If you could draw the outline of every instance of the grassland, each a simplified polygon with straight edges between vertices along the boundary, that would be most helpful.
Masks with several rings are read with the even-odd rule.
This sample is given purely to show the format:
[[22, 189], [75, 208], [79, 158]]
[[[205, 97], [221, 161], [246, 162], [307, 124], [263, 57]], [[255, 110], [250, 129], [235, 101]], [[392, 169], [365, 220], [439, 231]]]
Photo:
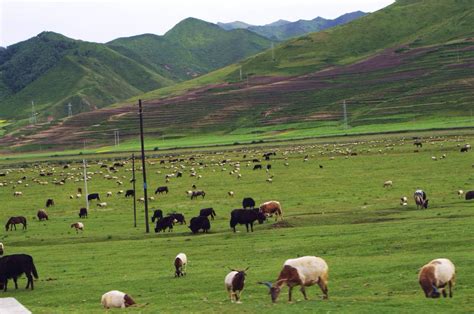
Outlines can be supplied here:
[[[425, 137], [423, 148], [415, 154], [412, 141], [393, 136], [389, 138], [374, 138], [361, 142], [354, 138], [339, 144], [306, 143], [252, 150], [239, 148], [233, 151], [197, 151], [193, 154], [203, 166], [188, 161], [189, 154], [175, 156], [186, 159], [183, 178], [174, 178], [166, 184], [163, 177], [179, 164], [160, 165], [158, 161], [169, 157], [149, 158], [147, 166], [150, 192], [160, 185], [169, 185], [170, 193], [150, 202], [151, 208], [182, 212], [189, 221], [201, 208], [212, 206], [218, 212], [209, 235], [190, 235], [188, 227], [177, 225], [171, 234], [144, 234], [143, 205], [138, 205], [138, 228], [133, 227], [132, 201], [116, 194], [117, 190], [130, 188], [130, 163], [115, 173], [126, 185], [118, 187], [114, 180], [104, 180], [103, 175], [108, 173], [90, 159], [89, 192], [100, 192], [109, 207], [100, 210], [93, 203], [83, 234], [76, 234], [68, 225], [78, 220], [77, 213], [85, 201], [68, 198], [83, 184], [69, 179], [64, 186], [52, 185], [40, 186], [32, 182], [40, 170], [29, 167], [13, 171], [0, 181], [15, 182], [26, 174], [27, 180], [13, 189], [11, 184], [0, 189], [3, 205], [0, 220], [5, 221], [10, 215], [25, 215], [29, 220], [28, 231], [1, 232], [0, 240], [6, 245], [6, 254], [25, 253], [33, 256], [40, 275], [33, 291], [24, 291], [25, 280], [21, 278], [19, 291], [10, 290], [2, 296], [14, 296], [35, 313], [101, 313], [100, 295], [114, 288], [128, 292], [140, 303], [140, 307], [128, 309], [125, 313], [188, 312], [290, 312], [395, 313], [436, 312], [473, 313], [474, 275], [472, 241], [474, 237], [472, 204], [457, 197], [456, 190], [473, 190], [472, 152], [460, 154], [458, 145], [473, 141], [473, 136]], [[266, 288], [255, 283], [275, 279], [285, 259], [303, 255], [317, 255], [326, 259], [330, 268], [329, 301], [322, 301], [317, 287], [309, 289], [310, 301], [304, 301], [297, 290], [294, 294], [296, 302], [287, 304], [285, 288], [276, 306], [271, 304]], [[417, 282], [417, 272], [420, 266], [437, 257], [449, 257], [457, 267], [457, 282], [453, 299], [426, 300]], [[269, 222], [255, 226], [255, 233], [246, 233], [241, 225], [233, 234], [228, 225], [229, 211], [239, 207], [244, 196], [252, 196], [258, 202], [275, 198], [283, 204], [284, 223]], [[229, 267], [242, 268], [250, 265], [242, 305], [229, 303], [223, 286], [223, 279]], [[266, 183], [267, 174], [263, 171], [253, 171], [244, 160], [262, 156], [262, 151], [277, 151], [276, 159], [271, 160], [273, 184]], [[51, 161], [41, 167], [56, 167], [54, 176], [40, 178], [49, 181], [65, 177], [80, 178], [82, 168], [74, 162], [68, 170]], [[186, 252], [189, 260], [187, 277], [174, 279], [172, 261], [178, 252]], [[417, 187], [427, 191], [431, 206], [428, 210], [416, 210], [410, 196]], [[40, 222], [32, 218], [50, 196], [55, 199], [57, 205], [49, 209], [50, 221]], [[241, 160], [241, 180], [229, 174], [232, 165], [216, 166], [223, 159]], [[194, 184], [207, 192], [206, 198], [192, 201], [183, 193]], [[409, 207], [400, 207], [399, 197], [409, 196]], [[188, 176], [192, 166], [203, 177], [199, 179]], [[383, 189], [382, 184], [386, 180], [394, 180], [393, 189]], [[12, 197], [14, 189], [24, 191], [22, 199]], [[105, 198], [105, 191], [114, 191], [114, 197]], [[448, 157], [434, 161], [430, 157], [444, 155]], [[228, 190], [235, 191], [235, 199], [227, 196]], [[357, 152], [357, 156], [346, 156], [350, 152]], [[309, 161], [303, 162], [304, 155], [309, 155]], [[2, 164], [3, 172], [10, 166]]]

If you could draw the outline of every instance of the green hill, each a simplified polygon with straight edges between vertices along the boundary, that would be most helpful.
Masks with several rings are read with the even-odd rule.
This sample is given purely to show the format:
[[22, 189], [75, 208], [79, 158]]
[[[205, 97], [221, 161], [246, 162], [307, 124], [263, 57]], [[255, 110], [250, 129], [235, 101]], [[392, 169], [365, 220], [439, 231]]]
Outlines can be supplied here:
[[103, 107], [145, 92], [153, 90], [204, 74], [237, 61], [268, 48], [270, 41], [249, 31], [241, 30], [225, 31], [215, 25], [195, 19], [186, 19], [177, 25], [164, 36], [159, 36], [148, 34], [114, 40], [106, 45], [70, 39], [62, 35], [50, 32], [44, 32], [33, 38], [0, 50], [0, 119], [14, 119], [11, 129], [20, 125], [19, 120], [27, 119], [31, 112], [31, 102], [35, 101], [39, 122], [65, 117], [67, 113], [67, 103], [72, 102], [74, 114]]
[[126, 38], [122, 38], [112, 41], [106, 44], [111, 48], [141, 63], [145, 63], [164, 76], [180, 81], [189, 79], [212, 71], [269, 48], [271, 44], [269, 40], [246, 30], [234, 30], [226, 31], [213, 24], [193, 18], [188, 18], [179, 23], [163, 36], [159, 36], [148, 34]]
[[[147, 134], [150, 138], [166, 136], [170, 144], [160, 142], [155, 145], [196, 145], [296, 138], [327, 135], [461, 127], [474, 127], [474, 122], [470, 116], [474, 101], [472, 72], [474, 56], [474, 9], [469, 0], [400, 0], [389, 7], [341, 26], [285, 42], [275, 48], [273, 60], [271, 51], [265, 51], [240, 62], [192, 80], [146, 93], [129, 100], [127, 105], [113, 107], [69, 119], [60, 126], [50, 128], [47, 132], [23, 133], [24, 138], [13, 136], [4, 139], [0, 144], [11, 145], [20, 141], [53, 146], [65, 142], [63, 134], [68, 134], [68, 140], [74, 146], [85, 137], [94, 139], [98, 146], [110, 140], [111, 130], [120, 128], [124, 140], [137, 138], [136, 112], [134, 106], [138, 97], [145, 101]], [[345, 125], [342, 104], [345, 100], [347, 105], [347, 129]], [[240, 66], [245, 80], [240, 80]]]
[[49, 116], [62, 117], [68, 113], [64, 106], [70, 102], [74, 103], [74, 109], [76, 113], [93, 109], [157, 88], [170, 85], [172, 81], [161, 76], [133, 60], [126, 57], [103, 45], [73, 40], [56, 33], [46, 32], [26, 41], [11, 46], [0, 55], [1, 72], [0, 96], [0, 114], [3, 118], [24, 117], [30, 113], [30, 103], [34, 100], [40, 113], [39, 118], [45, 120]]

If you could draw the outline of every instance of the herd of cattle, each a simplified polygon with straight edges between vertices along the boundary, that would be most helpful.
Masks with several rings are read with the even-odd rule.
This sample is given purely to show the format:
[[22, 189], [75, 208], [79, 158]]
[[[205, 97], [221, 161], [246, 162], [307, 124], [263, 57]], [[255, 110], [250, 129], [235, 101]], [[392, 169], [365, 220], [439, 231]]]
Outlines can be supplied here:
[[[300, 286], [303, 297], [307, 299], [305, 287], [317, 284], [320, 288], [324, 298], [328, 298], [328, 265], [321, 257], [306, 256], [285, 261], [279, 276], [275, 283], [259, 282], [269, 288], [272, 301], [275, 302], [283, 285], [289, 286], [289, 300], [291, 301], [293, 287]], [[43, 185], [53, 184], [62, 186], [71, 181], [77, 185], [82, 182], [80, 166], [65, 164], [59, 172], [54, 166], [46, 169], [39, 165], [35, 165], [33, 171], [37, 171], [38, 177], [31, 179], [27, 175], [11, 180], [0, 180], [0, 187], [13, 186], [13, 197], [21, 197], [25, 194], [18, 189], [22, 186], [26, 188], [32, 183]], [[421, 268], [419, 275], [419, 282], [426, 297], [438, 298], [441, 294], [446, 297], [446, 287], [449, 287], [449, 296], [451, 297], [455, 279], [455, 267], [448, 259], [436, 259]], [[238, 224], [245, 225], [247, 232], [252, 231], [255, 222], [261, 224], [270, 217], [275, 216], [276, 220], [284, 218], [281, 203], [275, 200], [264, 202], [257, 207], [254, 198], [246, 197], [242, 201], [242, 208], [231, 209], [229, 224], [234, 233]], [[33, 289], [33, 278], [39, 278], [31, 256], [24, 254], [16, 254], [2, 257], [0, 261], [0, 287], [6, 291], [8, 279], [13, 279], [17, 289], [17, 278], [24, 273], [28, 280], [27, 288]], [[203, 177], [198, 172], [209, 165], [196, 161], [194, 156], [187, 159], [180, 158], [161, 160], [160, 165], [167, 163], [171, 166], [162, 167], [168, 172], [164, 177], [166, 183], [175, 178], [181, 178], [186, 171], [198, 181]], [[186, 219], [183, 213], [172, 212], [165, 215], [162, 209], [154, 209], [151, 220], [155, 225], [155, 232], [172, 231], [175, 224], [186, 225]], [[232, 302], [240, 302], [240, 295], [244, 287], [247, 270], [232, 270], [224, 279], [226, 289]], [[211, 222], [217, 215], [213, 207], [207, 207], [199, 210], [198, 214], [190, 219], [188, 228], [194, 233], [202, 232], [207, 233], [211, 228]], [[110, 166], [102, 162], [98, 163], [100, 169], [105, 168], [107, 172], [97, 171], [87, 171], [86, 175], [89, 181], [95, 176], [101, 175], [107, 180], [113, 180], [121, 188], [126, 175], [118, 176], [119, 168], [129, 166], [128, 161], [120, 161]], [[104, 307], [126, 307], [137, 304], [129, 294], [115, 290], [103, 295], [101, 301]], [[241, 162], [228, 159], [217, 161], [210, 161], [217, 167], [240, 180], [242, 177]], [[243, 163], [252, 170], [265, 170], [267, 174], [266, 182], [272, 183], [271, 164], [262, 165], [261, 159], [253, 157]], [[186, 275], [187, 256], [181, 252], [175, 259], [175, 276], [180, 277]], [[6, 231], [16, 230], [17, 223], [23, 225], [23, 229], [27, 229], [26, 216], [14, 216], [9, 218], [5, 226]], [[428, 208], [428, 201], [425, 191], [417, 190], [413, 195], [417, 207]], [[206, 196], [205, 190], [199, 190], [193, 183], [192, 190], [184, 191], [192, 201], [200, 196], [203, 200]], [[95, 200], [98, 207], [108, 207], [107, 202], [102, 202], [100, 193], [89, 193], [86, 197], [88, 204]], [[134, 189], [113, 193], [109, 191], [105, 193], [107, 198], [115, 194], [128, 198], [137, 196]], [[167, 194], [171, 191], [168, 185], [156, 187], [155, 196], [149, 197], [148, 201], [153, 201], [157, 195]], [[0, 171], [0, 176], [6, 179], [16, 172], [24, 174], [25, 169]], [[39, 221], [50, 220], [46, 209], [39, 209], [36, 214]], [[84, 222], [76, 221], [69, 226], [77, 232], [84, 231]], [[76, 186], [74, 194], [69, 195], [69, 199], [81, 199], [84, 190]], [[458, 196], [465, 195], [466, 200], [474, 199], [474, 191], [459, 191]], [[81, 207], [78, 214], [79, 218], [88, 218], [87, 207]], [[346, 149], [338, 151], [345, 156], [357, 156], [355, 152]], [[262, 154], [265, 161], [269, 162], [276, 152]], [[48, 198], [44, 204], [48, 208], [55, 205], [54, 199]], [[391, 188], [394, 182], [390, 180], [383, 183], [383, 188]], [[406, 206], [409, 198], [402, 196], [400, 205]], [[470, 146], [462, 146], [461, 152], [469, 152]], [[284, 166], [289, 166], [288, 159], [284, 157]], [[228, 196], [233, 197], [235, 192], [229, 191]], [[308, 161], [309, 156], [305, 155], [303, 162]], [[4, 248], [1, 243], [0, 250], [2, 255]], [[416, 147], [421, 147], [421, 143], [415, 142]], [[142, 197], [137, 201], [144, 202]], [[156, 162], [147, 161], [152, 164]]]

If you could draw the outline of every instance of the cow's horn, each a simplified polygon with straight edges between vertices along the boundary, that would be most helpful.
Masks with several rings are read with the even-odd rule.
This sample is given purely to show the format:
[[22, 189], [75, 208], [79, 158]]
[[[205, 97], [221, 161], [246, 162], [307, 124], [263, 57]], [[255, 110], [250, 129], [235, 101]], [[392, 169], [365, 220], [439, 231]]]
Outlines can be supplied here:
[[270, 282], [257, 282], [260, 284], [267, 286], [268, 288], [272, 288], [272, 283]]

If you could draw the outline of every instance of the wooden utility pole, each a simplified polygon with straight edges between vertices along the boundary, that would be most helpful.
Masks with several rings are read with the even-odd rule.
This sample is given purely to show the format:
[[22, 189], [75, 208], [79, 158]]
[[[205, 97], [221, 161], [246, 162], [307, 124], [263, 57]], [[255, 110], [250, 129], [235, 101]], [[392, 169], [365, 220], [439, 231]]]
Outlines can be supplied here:
[[135, 157], [133, 153], [132, 155], [132, 173], [133, 189], [134, 193], [133, 196], [133, 202], [134, 220], [134, 227], [137, 227], [136, 212], [136, 186], [135, 167]]
[[144, 145], [143, 124], [143, 117], [142, 102], [140, 98], [139, 101], [139, 109], [140, 129], [141, 151], [142, 168], [143, 180], [144, 197], [145, 211], [145, 219], [146, 233], [150, 232], [149, 228], [148, 209], [147, 185], [146, 176], [145, 154]]

